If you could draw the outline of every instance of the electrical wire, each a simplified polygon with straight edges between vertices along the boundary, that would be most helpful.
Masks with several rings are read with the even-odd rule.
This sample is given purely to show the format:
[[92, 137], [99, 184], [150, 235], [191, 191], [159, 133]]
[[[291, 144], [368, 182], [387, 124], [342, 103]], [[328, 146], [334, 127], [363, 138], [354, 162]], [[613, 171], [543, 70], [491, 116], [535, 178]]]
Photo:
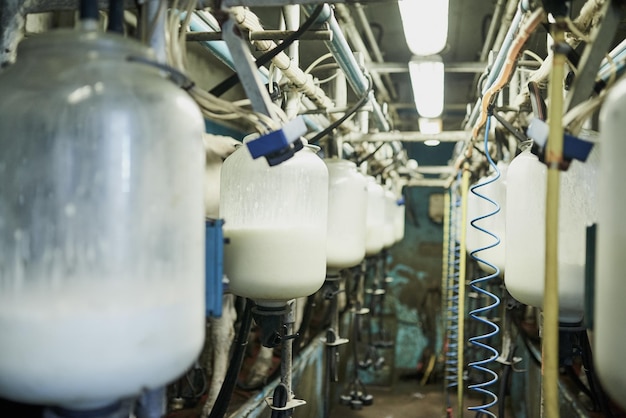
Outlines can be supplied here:
[[479, 116], [472, 129], [472, 139], [478, 138], [480, 129], [483, 127], [487, 118], [488, 109], [498, 92], [507, 84], [514, 69], [518, 55], [522, 47], [533, 32], [543, 19], [544, 13], [542, 8], [537, 8], [529, 17], [525, 25], [520, 28], [518, 33], [507, 54], [506, 59], [498, 76], [484, 93], [480, 105], [481, 107]]
[[369, 82], [369, 87], [366, 91], [357, 102], [354, 106], [353, 106], [341, 117], [335, 121], [330, 124], [325, 128], [310, 139], [309, 138], [309, 143], [315, 143], [323, 138], [329, 134], [343, 123], [356, 114], [356, 112], [368, 102], [370, 94], [372, 91], [372, 83], [371, 78], [368, 78]]
[[385, 144], [385, 142], [381, 142], [375, 149], [375, 150], [371, 152], [363, 158], [356, 161], [356, 165], [359, 166], [364, 162], [365, 162], [372, 158]]
[[308, 74], [320, 64], [324, 61], [328, 59], [333, 57], [332, 53], [327, 53], [314, 60], [304, 71], [305, 74]]
[[[303, 33], [310, 29], [317, 20], [324, 8], [324, 4], [319, 4], [313, 12], [298, 30], [284, 39], [284, 41], [274, 48], [273, 48], [256, 59], [255, 64], [258, 68], [268, 63], [273, 58], [285, 50], [297, 40], [301, 37]], [[210, 93], [215, 96], [220, 96], [239, 83], [239, 78], [237, 72], [225, 80], [220, 83], [211, 90]]]
[[319, 85], [324, 84], [338, 77], [339, 73], [337, 72], [332, 75], [326, 78], [321, 80], [317, 80], [317, 84]]
[[312, 70], [312, 72], [318, 72], [334, 70], [342, 68], [336, 63], [329, 63], [327, 64], [319, 65]]
[[527, 55], [529, 56], [539, 63], [540, 65], [543, 64], [544, 60], [543, 58], [542, 58], [536, 53], [530, 50], [524, 50], [522, 53], [522, 55]]
[[500, 239], [496, 234], [482, 227], [477, 224], [480, 220], [494, 216], [501, 210], [499, 204], [477, 190], [495, 182], [500, 178], [500, 171], [488, 152], [490, 124], [491, 117], [487, 116], [484, 141], [485, 154], [491, 168], [495, 171], [495, 175], [482, 182], [470, 187], [470, 192], [493, 205], [495, 210], [487, 214], [476, 217], [470, 223], [472, 227], [493, 238], [494, 242], [486, 246], [470, 251], [470, 257], [476, 261], [485, 265], [492, 269], [493, 273], [475, 279], [470, 282], [470, 287], [480, 295], [484, 295], [493, 300], [493, 303], [474, 309], [469, 313], [470, 317], [479, 323], [487, 326], [488, 330], [481, 335], [473, 336], [468, 339], [471, 344], [487, 352], [486, 358], [470, 362], [467, 366], [481, 373], [487, 378], [484, 382], [470, 385], [467, 388], [487, 397], [483, 405], [467, 407], [469, 410], [492, 417], [497, 416], [488, 409], [498, 404], [498, 396], [488, 388], [498, 382], [498, 374], [487, 366], [494, 362], [499, 356], [498, 350], [487, 343], [489, 339], [499, 334], [499, 326], [489, 319], [486, 314], [500, 305], [500, 298], [487, 290], [484, 286], [494, 279], [499, 277], [500, 271], [498, 267], [492, 263], [479, 257], [478, 253], [492, 248], [500, 244]]

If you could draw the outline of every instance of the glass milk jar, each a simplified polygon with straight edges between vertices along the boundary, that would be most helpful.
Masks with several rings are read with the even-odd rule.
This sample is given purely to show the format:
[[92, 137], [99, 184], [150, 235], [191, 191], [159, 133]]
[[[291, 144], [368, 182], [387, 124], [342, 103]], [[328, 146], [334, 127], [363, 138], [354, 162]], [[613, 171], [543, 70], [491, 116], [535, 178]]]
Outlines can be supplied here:
[[355, 163], [345, 160], [334, 158], [325, 160], [329, 173], [328, 227], [327, 252], [327, 266], [329, 270], [337, 270], [353, 266], [362, 261], [365, 255], [365, 244], [367, 200], [366, 178], [357, 171]]
[[307, 145], [288, 160], [276, 166], [270, 167], [264, 158], [252, 159], [246, 146], [242, 146], [226, 159], [222, 168], [220, 195], [220, 215], [224, 220], [224, 235], [227, 240], [224, 251], [224, 270], [230, 281], [230, 288], [235, 294], [253, 299], [260, 305], [281, 305], [293, 298], [310, 295], [317, 291], [324, 283], [326, 268], [327, 209], [328, 201], [328, 173], [325, 163], [316, 155], [317, 147]]
[[77, 30], [61, 30], [24, 40], [19, 46], [17, 62], [0, 75], [0, 209], [0, 396], [23, 402], [63, 406], [74, 409], [92, 409], [139, 393], [146, 388], [157, 388], [173, 380], [195, 361], [204, 340], [203, 122], [199, 109], [189, 96], [151, 65], [127, 60], [132, 56], [150, 60], [152, 53], [138, 42], [115, 35]]

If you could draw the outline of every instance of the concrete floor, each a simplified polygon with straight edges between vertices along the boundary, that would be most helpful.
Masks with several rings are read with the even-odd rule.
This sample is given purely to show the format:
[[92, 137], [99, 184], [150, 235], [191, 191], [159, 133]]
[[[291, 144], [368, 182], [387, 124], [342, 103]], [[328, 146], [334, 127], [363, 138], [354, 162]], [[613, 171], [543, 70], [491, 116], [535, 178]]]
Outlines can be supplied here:
[[[440, 384], [421, 386], [414, 380], [402, 380], [395, 383], [394, 387], [367, 387], [368, 393], [374, 396], [374, 403], [370, 406], [365, 406], [360, 410], [353, 410], [349, 406], [337, 405], [332, 408], [330, 418], [448, 418], [453, 417], [458, 418], [457, 415], [446, 416], [444, 394]], [[466, 410], [462, 418], [474, 418], [477, 414]], [[471, 398], [467, 403], [466, 407], [473, 404]], [[453, 401], [457, 400], [454, 393]]]

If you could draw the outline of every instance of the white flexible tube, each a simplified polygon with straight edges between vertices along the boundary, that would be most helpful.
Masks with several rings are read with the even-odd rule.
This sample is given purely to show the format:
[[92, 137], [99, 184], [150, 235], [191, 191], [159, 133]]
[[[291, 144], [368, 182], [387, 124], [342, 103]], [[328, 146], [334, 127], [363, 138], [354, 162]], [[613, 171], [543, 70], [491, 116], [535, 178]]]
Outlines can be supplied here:
[[[282, 52], [272, 59], [273, 63], [291, 82], [320, 108], [325, 109], [334, 107], [332, 100], [318, 87], [314, 84], [313, 77], [304, 73], [299, 67], [291, 65], [291, 61], [286, 53]], [[263, 31], [264, 29], [260, 23], [258, 17], [249, 10], [243, 7], [232, 7], [229, 11], [237, 23], [238, 26], [249, 31]], [[251, 41], [259, 51], [266, 52], [276, 47], [274, 41], [260, 40]]]

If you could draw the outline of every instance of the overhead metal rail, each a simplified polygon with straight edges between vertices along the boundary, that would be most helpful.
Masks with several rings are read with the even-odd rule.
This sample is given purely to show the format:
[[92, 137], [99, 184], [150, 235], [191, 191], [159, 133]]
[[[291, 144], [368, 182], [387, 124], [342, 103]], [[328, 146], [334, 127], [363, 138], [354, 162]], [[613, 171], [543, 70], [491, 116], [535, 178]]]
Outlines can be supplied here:
[[352, 133], [347, 135], [344, 139], [345, 141], [354, 142], [392, 142], [396, 141], [409, 142], [423, 142], [431, 140], [436, 140], [442, 142], [453, 142], [464, 141], [468, 139], [469, 135], [468, 131], [446, 131], [436, 134], [427, 134], [417, 131], [392, 131], [390, 132], [382, 132], [363, 134], [356, 134]]
[[[321, 2], [318, 0], [223, 0], [222, 3], [223, 7], [247, 6], [250, 7], [254, 6], [261, 7], [295, 5], [317, 5]], [[397, 3], [397, 0], [359, 0], [358, 3], [364, 4], [371, 3]], [[349, 4], [353, 3], [357, 3], [357, 1], [351, 0], [329, 0], [324, 3], [345, 3]]]
[[[488, 63], [478, 61], [476, 62], [458, 62], [444, 63], [444, 71], [450, 73], [483, 73]], [[408, 64], [400, 62], [392, 62], [378, 63], [372, 62], [370, 63], [366, 63], [366, 67], [369, 71], [379, 73], [404, 73], [408, 72]], [[518, 65], [531, 68], [538, 68], [540, 64], [536, 61], [532, 60], [520, 60]]]
[[[329, 5], [325, 4], [322, 12], [316, 23], [327, 23], [329, 31], [333, 32], [333, 39], [329, 41], [324, 41], [327, 47], [340, 67], [344, 72], [348, 82], [356, 94], [362, 96], [368, 93], [369, 97], [368, 103], [372, 106], [372, 112], [374, 120], [378, 128], [383, 131], [389, 131], [390, 126], [380, 105], [375, 99], [373, 90], [371, 89], [370, 83], [360, 67]], [[303, 7], [306, 13], [310, 15], [314, 11], [316, 6], [308, 4]]]
[[[262, 40], [280, 41], [294, 34], [296, 31], [282, 30], [266, 30], [262, 31], [252, 31], [247, 33], [249, 41]], [[191, 32], [186, 34], [186, 40], [199, 42], [204, 41], [213, 41], [222, 40], [222, 31], [216, 32], [207, 31], [209, 32]], [[332, 39], [332, 32], [325, 30], [311, 30], [303, 33], [299, 40], [302, 41], [328, 41]]]

